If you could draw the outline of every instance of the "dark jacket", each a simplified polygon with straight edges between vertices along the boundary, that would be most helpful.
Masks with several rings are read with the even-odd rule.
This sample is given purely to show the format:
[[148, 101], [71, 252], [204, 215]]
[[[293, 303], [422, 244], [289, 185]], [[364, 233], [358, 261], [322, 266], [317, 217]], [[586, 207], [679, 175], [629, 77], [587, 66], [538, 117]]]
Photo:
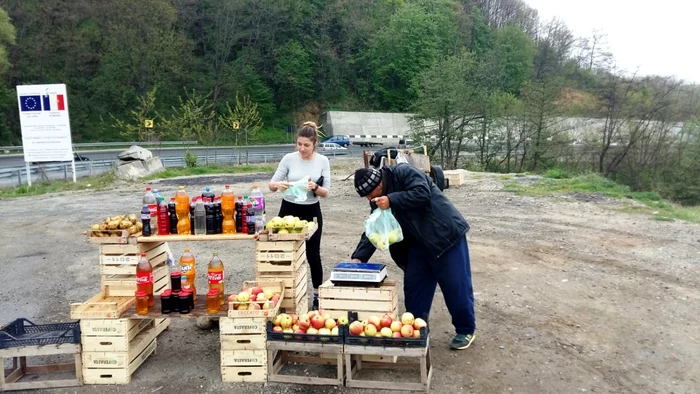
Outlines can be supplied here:
[[[429, 253], [438, 258], [463, 238], [469, 229], [469, 225], [460, 213], [432, 181], [428, 175], [416, 168], [408, 164], [399, 164], [382, 168], [383, 194], [389, 197], [391, 211], [401, 226], [404, 237], [403, 241], [389, 246], [392, 259], [404, 270], [407, 260], [408, 246], [412, 243], [416, 243], [427, 249]], [[376, 249], [363, 232], [360, 241], [351, 258], [356, 258], [364, 262], [368, 261]], [[371, 201], [370, 206], [372, 211], [377, 208], [375, 203]]]

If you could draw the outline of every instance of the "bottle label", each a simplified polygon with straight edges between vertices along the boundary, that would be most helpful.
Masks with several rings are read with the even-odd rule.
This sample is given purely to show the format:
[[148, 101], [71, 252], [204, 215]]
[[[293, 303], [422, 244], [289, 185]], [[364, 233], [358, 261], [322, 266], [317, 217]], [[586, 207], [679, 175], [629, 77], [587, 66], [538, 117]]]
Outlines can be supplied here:
[[180, 269], [183, 276], [189, 272], [192, 268], [190, 265], [181, 265]]
[[223, 271], [219, 272], [208, 272], [208, 281], [210, 285], [213, 284], [220, 284], [224, 283], [224, 275]]
[[151, 272], [138, 272], [136, 276], [136, 281], [137, 285], [149, 285], [153, 284], [153, 273]]
[[156, 204], [148, 204], [148, 208], [151, 215], [151, 217], [153, 217], [157, 216], [158, 212], [158, 205]]
[[264, 197], [256, 197], [254, 198], [257, 204], [254, 205], [254, 208], [258, 210], [264, 211]]
[[144, 220], [150, 220], [151, 218], [151, 214], [149, 213], [142, 213], [141, 215], [141, 219]]

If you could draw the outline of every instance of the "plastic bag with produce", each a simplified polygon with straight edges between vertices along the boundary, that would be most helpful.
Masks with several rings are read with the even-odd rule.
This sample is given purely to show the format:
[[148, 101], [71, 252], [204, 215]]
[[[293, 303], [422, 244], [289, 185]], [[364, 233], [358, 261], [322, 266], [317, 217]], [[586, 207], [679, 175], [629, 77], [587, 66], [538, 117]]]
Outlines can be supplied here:
[[392, 213], [390, 208], [385, 210], [378, 208], [373, 211], [368, 219], [364, 221], [365, 234], [371, 243], [378, 249], [384, 251], [388, 250], [390, 245], [403, 240], [403, 234], [400, 225]]

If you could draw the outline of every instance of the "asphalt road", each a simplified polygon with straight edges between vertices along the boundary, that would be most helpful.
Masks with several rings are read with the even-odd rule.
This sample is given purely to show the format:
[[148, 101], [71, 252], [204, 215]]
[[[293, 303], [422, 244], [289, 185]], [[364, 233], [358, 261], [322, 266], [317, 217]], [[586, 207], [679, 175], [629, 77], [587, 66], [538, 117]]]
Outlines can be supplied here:
[[[79, 151], [80, 155], [88, 158], [93, 161], [106, 160], [116, 160], [119, 153], [125, 150], [125, 148], [120, 149], [94, 150]], [[236, 147], [194, 147], [188, 149], [193, 153], [199, 156], [230, 155], [236, 153]], [[266, 145], [252, 146], [248, 147], [249, 153], [281, 153], [293, 151], [295, 148], [293, 144], [285, 144], [283, 145]], [[158, 148], [150, 149], [153, 154], [163, 159], [168, 158], [183, 158], [187, 148], [179, 147], [171, 148]], [[0, 168], [11, 168], [21, 167], [25, 165], [23, 154], [7, 154], [5, 155], [0, 155]], [[350, 146], [348, 150], [354, 153], [361, 153], [364, 148], [357, 146]], [[322, 152], [322, 154], [332, 155], [332, 151]], [[242, 147], [241, 151], [246, 151]], [[340, 154], [341, 150], [336, 152]]]

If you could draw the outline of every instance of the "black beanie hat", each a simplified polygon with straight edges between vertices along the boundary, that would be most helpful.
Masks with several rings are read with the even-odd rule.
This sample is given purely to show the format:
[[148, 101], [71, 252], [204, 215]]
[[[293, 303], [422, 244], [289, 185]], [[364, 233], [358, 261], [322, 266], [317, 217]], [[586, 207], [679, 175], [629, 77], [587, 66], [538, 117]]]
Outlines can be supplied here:
[[364, 197], [370, 194], [381, 182], [381, 172], [374, 168], [360, 168], [355, 171], [354, 178], [354, 182], [355, 188], [360, 197]]

